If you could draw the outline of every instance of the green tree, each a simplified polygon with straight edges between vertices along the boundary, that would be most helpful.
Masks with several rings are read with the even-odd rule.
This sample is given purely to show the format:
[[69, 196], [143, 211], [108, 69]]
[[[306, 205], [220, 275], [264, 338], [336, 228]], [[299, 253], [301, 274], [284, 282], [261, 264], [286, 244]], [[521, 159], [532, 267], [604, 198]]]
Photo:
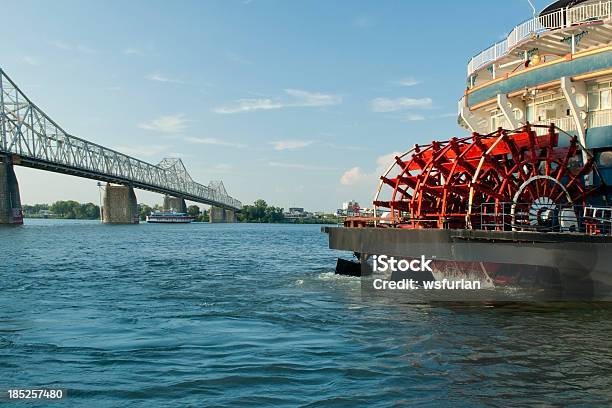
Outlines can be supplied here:
[[100, 216], [100, 207], [92, 203], [87, 203], [85, 204], [81, 204], [79, 210], [80, 208], [80, 216], [84, 219], [98, 219]]
[[284, 221], [283, 208], [271, 206], [269, 206], [264, 199], [260, 199], [255, 201], [253, 205], [244, 205], [241, 211], [237, 214], [239, 222], [264, 223], [276, 223]]
[[200, 215], [200, 208], [196, 205], [190, 205], [187, 209], [187, 214], [197, 219]]
[[45, 210], [49, 210], [49, 205], [47, 204], [37, 204], [31, 205], [24, 204], [22, 207], [23, 212], [26, 217], [35, 217], [39, 216], [41, 211]]
[[202, 222], [209, 222], [209, 213], [207, 210], [203, 210], [200, 216], [198, 217], [197, 221]]
[[99, 218], [99, 207], [92, 203], [81, 204], [73, 200], [66, 201], [57, 201], [48, 207], [50, 211], [60, 218], [69, 219], [95, 219]]
[[50, 210], [58, 216], [58, 217], [66, 219], [76, 219], [78, 211], [74, 209], [81, 207], [78, 202], [71, 200], [67, 201], [57, 201], [50, 206]]
[[259, 199], [254, 202], [254, 206], [250, 207], [250, 217], [252, 221], [259, 222], [265, 222], [266, 210], [268, 206], [267, 205], [266, 201], [262, 199]]
[[142, 221], [146, 220], [146, 216], [150, 214], [152, 212], [152, 208], [146, 204], [139, 204], [139, 217], [141, 221]]
[[271, 223], [275, 223], [282, 222], [284, 219], [283, 212], [283, 208], [276, 207], [272, 206], [266, 208], [265, 215], [265, 222]]

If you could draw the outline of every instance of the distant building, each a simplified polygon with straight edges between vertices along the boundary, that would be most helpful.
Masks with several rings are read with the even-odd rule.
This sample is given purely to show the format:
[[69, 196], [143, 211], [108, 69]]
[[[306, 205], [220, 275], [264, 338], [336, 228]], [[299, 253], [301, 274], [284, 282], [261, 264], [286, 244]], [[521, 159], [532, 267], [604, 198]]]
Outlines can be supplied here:
[[362, 208], [364, 209], [360, 209], [360, 215], [362, 216], [369, 217], [373, 217], [374, 215], [374, 209], [366, 208]]
[[294, 222], [298, 220], [314, 220], [319, 219], [321, 220], [329, 218], [333, 218], [336, 214], [327, 214], [322, 211], [310, 212], [301, 207], [292, 207], [282, 214], [287, 222]]
[[336, 214], [339, 216], [356, 216], [360, 214], [361, 210], [359, 203], [355, 201], [347, 201], [349, 202], [344, 202], [341, 209], [338, 209]]
[[289, 214], [300, 215], [304, 214], [304, 208], [298, 207], [291, 207], [293, 208], [289, 208], [288, 211]]
[[283, 214], [285, 219], [289, 220], [304, 219], [312, 218], [313, 214], [304, 210], [304, 208], [300, 207], [292, 207], [288, 209], [288, 211]]

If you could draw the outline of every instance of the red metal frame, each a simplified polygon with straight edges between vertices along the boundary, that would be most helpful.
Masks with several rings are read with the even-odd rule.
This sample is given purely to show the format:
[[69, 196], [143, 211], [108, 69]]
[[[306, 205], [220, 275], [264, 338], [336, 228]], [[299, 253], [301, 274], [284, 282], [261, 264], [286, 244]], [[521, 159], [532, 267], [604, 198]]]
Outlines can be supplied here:
[[512, 202], [522, 206], [543, 198], [557, 204], [567, 202], [584, 205], [586, 197], [594, 191], [583, 183], [584, 176], [591, 172], [593, 164], [592, 157], [583, 163], [582, 152], [576, 137], [572, 137], [567, 147], [558, 147], [559, 135], [552, 124], [545, 135], [539, 137], [529, 124], [518, 131], [500, 130], [488, 135], [473, 134], [465, 138], [456, 138], [443, 142], [434, 142], [425, 146], [415, 146], [409, 159], [395, 158], [399, 172], [395, 177], [381, 176], [382, 185], [391, 190], [390, 199], [386, 201], [376, 199], [374, 206], [390, 209], [391, 223], [399, 227], [420, 228], [479, 228], [482, 204], [486, 203], [496, 210], [503, 203]]

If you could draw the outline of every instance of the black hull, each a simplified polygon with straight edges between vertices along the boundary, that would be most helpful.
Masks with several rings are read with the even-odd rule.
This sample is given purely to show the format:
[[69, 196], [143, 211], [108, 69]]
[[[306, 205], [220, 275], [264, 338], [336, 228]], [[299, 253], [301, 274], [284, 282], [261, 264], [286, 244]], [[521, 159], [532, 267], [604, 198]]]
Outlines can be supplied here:
[[[562, 234], [452, 230], [411, 230], [372, 228], [345, 228], [323, 227], [323, 231], [329, 235], [330, 248], [349, 251], [358, 254], [361, 265], [362, 287], [365, 294], [376, 296], [398, 296], [410, 301], [612, 301], [612, 238], [577, 234]], [[373, 271], [373, 256], [382, 254], [400, 259], [416, 259], [422, 256], [432, 259], [431, 272]], [[428, 290], [422, 286], [424, 281], [452, 282], [467, 281], [480, 283], [480, 288], [465, 290], [457, 287]], [[378, 279], [397, 282], [412, 279], [416, 286], [417, 290], [377, 290], [373, 282]]]

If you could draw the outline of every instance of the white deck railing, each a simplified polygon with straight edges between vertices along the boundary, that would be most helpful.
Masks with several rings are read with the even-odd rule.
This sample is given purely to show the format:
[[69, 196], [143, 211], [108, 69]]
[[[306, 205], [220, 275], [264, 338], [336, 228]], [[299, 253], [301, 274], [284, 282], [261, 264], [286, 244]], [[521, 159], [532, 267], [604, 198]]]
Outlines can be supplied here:
[[[612, 125], [612, 110], [607, 109], [605, 110], [593, 111], [588, 113], [588, 128], [603, 127]], [[569, 117], [556, 118], [533, 122], [531, 123], [532, 125], [547, 126], [553, 124], [557, 127], [569, 133], [573, 131], [577, 130], [576, 123], [572, 117], [568, 116]], [[490, 131], [493, 132], [499, 127], [510, 130], [511, 126], [505, 117], [499, 117], [497, 121]], [[534, 128], [537, 135], [540, 136], [547, 134], [549, 130], [544, 127]]]
[[[576, 126], [575, 122], [572, 117], [565, 117], [563, 118], [556, 118], [540, 121], [534, 122], [533, 125], [543, 125], [548, 126], [555, 123], [555, 126], [567, 132], [576, 131]], [[539, 127], [535, 129], [536, 133], [539, 137], [548, 133], [548, 129]]]
[[[592, 128], [608, 126], [612, 126], [612, 110], [608, 109], [604, 110], [592, 111], [588, 113], [588, 120], [587, 124], [588, 128]], [[576, 124], [572, 117], [557, 118], [535, 122], [532, 124], [539, 125], [545, 125], [547, 126], [553, 123], [559, 128], [567, 132], [576, 131]], [[536, 128], [536, 134], [541, 135], [547, 134], [548, 130], [544, 128]]]
[[589, 112], [588, 117], [588, 127], [590, 128], [608, 126], [612, 125], [612, 110], [606, 109], [607, 110], [602, 110]]
[[565, 28], [577, 24], [592, 21], [606, 20], [612, 17], [612, 0], [609, 0], [579, 5], [571, 8], [561, 9], [542, 16], [537, 16], [518, 25], [512, 30], [506, 39], [501, 41], [486, 49], [472, 58], [468, 64], [467, 71], [468, 77], [477, 70], [503, 56], [508, 55], [513, 48], [522, 41], [528, 38], [533, 34], [539, 34], [545, 31]]

